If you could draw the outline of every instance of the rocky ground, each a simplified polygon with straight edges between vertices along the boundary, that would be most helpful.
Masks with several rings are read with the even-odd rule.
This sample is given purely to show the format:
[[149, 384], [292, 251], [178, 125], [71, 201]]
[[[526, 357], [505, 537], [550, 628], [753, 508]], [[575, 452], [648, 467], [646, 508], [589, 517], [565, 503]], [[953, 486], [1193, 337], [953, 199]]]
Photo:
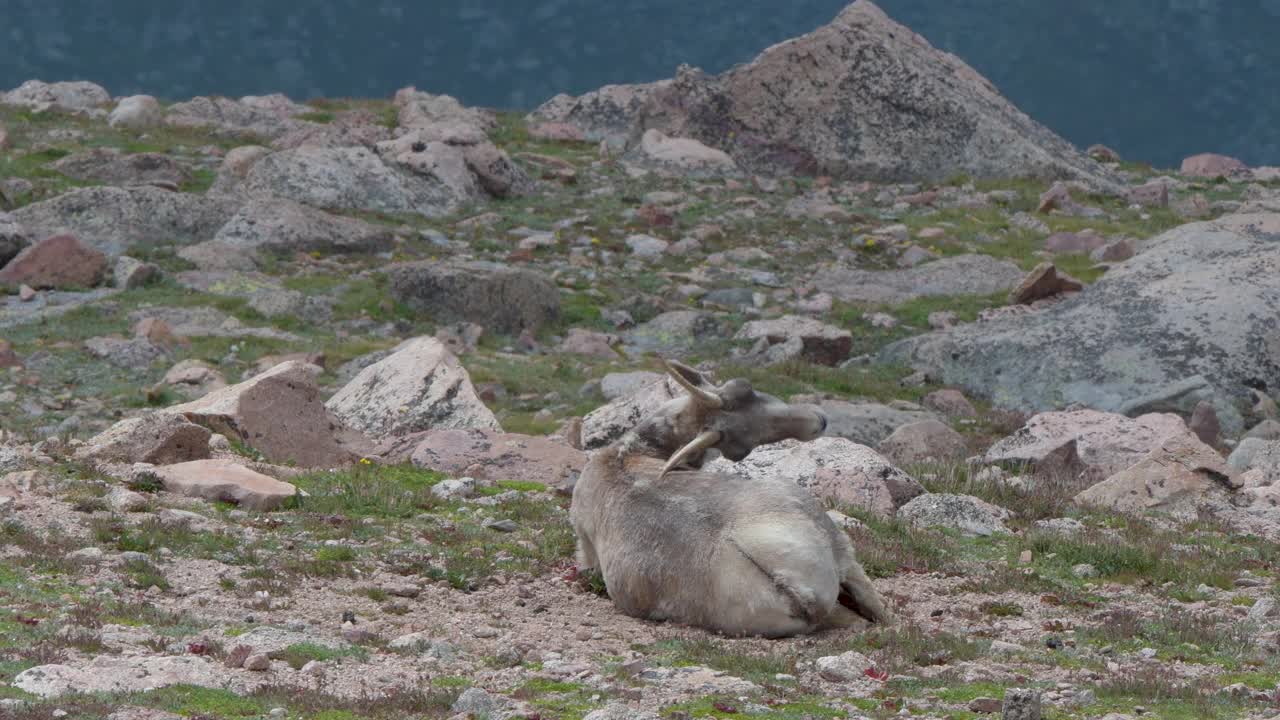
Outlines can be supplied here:
[[[992, 95], [968, 69], [900, 37], [877, 54], [891, 82], [935, 67], [975, 121], [959, 138], [934, 130], [899, 142], [949, 149], [892, 166], [878, 130], [858, 135], [874, 164], [850, 168], [804, 126], [762, 151], [740, 106], [723, 124], [671, 114], [691, 97], [760, 102], [759, 63], [713, 79], [685, 69], [674, 81], [554, 100], [531, 115], [482, 111], [408, 87], [391, 99], [198, 98], [177, 104], [111, 96], [92, 84], [28, 84], [0, 97], [0, 340], [0, 718], [395, 718], [986, 717], [1107, 718], [1270, 718], [1280, 713], [1280, 518], [1273, 484], [1279, 477], [1280, 172], [1205, 154], [1169, 171], [1126, 162], [1102, 146], [1080, 155]], [[740, 464], [717, 458], [711, 466], [743, 477], [784, 472], [825, 500], [900, 618], [896, 625], [774, 641], [729, 638], [620, 616], [598, 578], [577, 574], [566, 507], [585, 454], [610, 442], [678, 388], [657, 374], [656, 356], [672, 357], [828, 412], [828, 438], [760, 448]], [[850, 11], [816, 40], [865, 47], [882, 17]], [[977, 156], [973, 152], [1016, 136], [1031, 150]], [[628, 126], [636, 112], [662, 125]]]

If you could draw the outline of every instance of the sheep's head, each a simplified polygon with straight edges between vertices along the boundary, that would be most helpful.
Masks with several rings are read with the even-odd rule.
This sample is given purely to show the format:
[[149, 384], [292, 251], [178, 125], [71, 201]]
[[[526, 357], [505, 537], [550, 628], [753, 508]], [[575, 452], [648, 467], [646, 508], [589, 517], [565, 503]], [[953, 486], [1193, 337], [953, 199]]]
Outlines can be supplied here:
[[755, 391], [748, 380], [738, 378], [714, 387], [699, 371], [675, 361], [663, 360], [668, 373], [686, 392], [686, 396], [669, 401], [644, 429], [656, 446], [675, 449], [663, 469], [662, 474], [686, 462], [700, 457], [706, 450], [714, 448], [731, 461], [740, 461], [758, 446], [778, 442], [785, 439], [812, 440], [823, 435], [828, 421], [824, 414], [813, 406], [788, 403], [771, 395]]

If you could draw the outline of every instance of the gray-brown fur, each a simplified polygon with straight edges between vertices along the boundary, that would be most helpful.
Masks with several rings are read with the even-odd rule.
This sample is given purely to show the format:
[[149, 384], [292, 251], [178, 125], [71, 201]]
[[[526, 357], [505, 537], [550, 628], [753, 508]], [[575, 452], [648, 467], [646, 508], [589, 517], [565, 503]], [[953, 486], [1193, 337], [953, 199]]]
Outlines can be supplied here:
[[569, 515], [578, 539], [578, 567], [600, 571], [616, 607], [627, 615], [698, 626], [732, 635], [786, 636], [860, 623], [857, 615], [874, 622], [887, 622], [891, 617], [857, 561], [847, 535], [832, 522], [811, 492], [784, 478], [747, 482], [738, 477], [701, 471], [702, 452], [690, 456], [685, 464], [695, 469], [663, 470], [669, 459], [701, 434], [715, 432], [715, 448], [731, 459], [741, 459], [755, 446], [790, 438], [809, 440], [821, 435], [827, 421], [816, 408], [789, 404], [754, 390], [742, 379], [714, 388], [695, 370], [673, 363], [671, 371], [722, 399], [716, 409], [690, 394], [670, 401], [621, 439], [592, 456], [576, 485]]

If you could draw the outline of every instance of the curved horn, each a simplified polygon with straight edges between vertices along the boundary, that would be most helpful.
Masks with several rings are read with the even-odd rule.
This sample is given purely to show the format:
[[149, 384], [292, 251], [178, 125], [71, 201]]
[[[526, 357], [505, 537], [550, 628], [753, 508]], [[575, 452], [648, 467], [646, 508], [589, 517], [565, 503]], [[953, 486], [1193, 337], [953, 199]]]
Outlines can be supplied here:
[[664, 466], [658, 476], [659, 480], [674, 468], [696, 453], [702, 452], [718, 443], [722, 436], [721, 432], [712, 430], [703, 432], [673, 455]]
[[689, 393], [697, 401], [704, 406], [720, 410], [723, 406], [723, 400], [719, 395], [693, 384], [668, 360], [664, 359], [663, 363], [671, 377]]

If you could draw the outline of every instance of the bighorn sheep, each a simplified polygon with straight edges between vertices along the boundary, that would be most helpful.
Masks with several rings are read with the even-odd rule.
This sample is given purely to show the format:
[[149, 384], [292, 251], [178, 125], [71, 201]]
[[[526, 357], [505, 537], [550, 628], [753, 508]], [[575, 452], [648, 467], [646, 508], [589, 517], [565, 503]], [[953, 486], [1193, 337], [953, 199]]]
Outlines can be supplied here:
[[706, 451], [713, 448], [734, 462], [743, 459], [757, 446], [786, 439], [813, 440], [825, 431], [827, 420], [816, 408], [790, 404], [755, 390], [742, 378], [713, 387], [696, 369], [665, 360], [669, 374], [686, 390], [590, 459], [574, 487], [569, 517], [577, 538], [577, 561], [580, 570], [598, 570], [614, 603], [625, 615], [697, 626], [735, 636], [783, 637], [862, 623], [858, 616], [874, 622], [889, 622], [891, 616], [857, 560], [847, 534], [836, 526], [810, 491], [784, 478], [747, 481], [735, 476], [678, 467], [700, 468]]

